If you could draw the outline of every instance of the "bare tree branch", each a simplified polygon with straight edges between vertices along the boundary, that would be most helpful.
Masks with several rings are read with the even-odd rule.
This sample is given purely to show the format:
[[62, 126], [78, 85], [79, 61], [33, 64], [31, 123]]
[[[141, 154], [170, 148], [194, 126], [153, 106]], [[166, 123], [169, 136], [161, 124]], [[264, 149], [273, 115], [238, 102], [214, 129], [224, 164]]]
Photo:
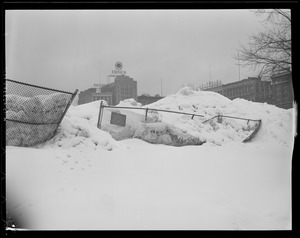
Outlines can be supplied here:
[[260, 74], [265, 75], [272, 73], [276, 71], [285, 70], [291, 70], [291, 19], [289, 10], [274, 9], [268, 10], [262, 10], [255, 10], [254, 13], [260, 17], [264, 16], [263, 24], [264, 22], [265, 31], [259, 33], [250, 37], [250, 40], [248, 46], [240, 46], [239, 52], [234, 58], [240, 62], [241, 62], [242, 67], [253, 67], [255, 70], [257, 67], [261, 67]]

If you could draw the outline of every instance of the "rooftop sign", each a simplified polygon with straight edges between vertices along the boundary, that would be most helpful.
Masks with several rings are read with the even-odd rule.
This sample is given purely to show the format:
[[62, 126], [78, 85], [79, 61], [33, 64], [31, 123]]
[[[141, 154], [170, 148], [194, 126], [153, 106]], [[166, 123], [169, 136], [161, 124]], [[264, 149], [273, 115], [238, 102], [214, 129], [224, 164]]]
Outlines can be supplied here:
[[117, 61], [115, 64], [115, 70], [112, 70], [112, 74], [117, 75], [125, 75], [126, 73], [126, 71], [122, 70], [123, 66], [123, 63], [121, 61]]
[[115, 64], [116, 71], [117, 70], [122, 70], [123, 65], [121, 61], [117, 61]]

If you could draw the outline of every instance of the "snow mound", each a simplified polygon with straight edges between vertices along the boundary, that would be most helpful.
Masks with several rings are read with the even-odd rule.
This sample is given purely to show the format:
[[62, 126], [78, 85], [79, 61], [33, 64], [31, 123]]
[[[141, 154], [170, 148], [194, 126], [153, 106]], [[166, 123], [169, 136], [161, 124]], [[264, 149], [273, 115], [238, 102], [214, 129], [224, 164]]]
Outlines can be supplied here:
[[136, 131], [134, 135], [134, 138], [139, 138], [151, 143], [177, 146], [194, 145], [201, 145], [205, 142], [203, 141], [202, 141], [198, 138], [186, 133], [186, 132], [175, 127], [174, 127], [162, 122], [157, 122], [159, 123], [143, 123]]
[[142, 107], [142, 104], [137, 102], [132, 98], [130, 99], [126, 99], [122, 101], [120, 101], [120, 103], [116, 106], [129, 107]]
[[185, 88], [181, 88], [177, 93], [177, 95], [184, 95], [185, 96], [194, 94], [194, 92], [191, 88], [187, 87], [183, 87]]
[[[193, 91], [188, 88], [183, 88], [175, 94], [166, 97], [154, 103], [147, 105], [147, 108], [160, 109], [197, 114], [193, 118], [189, 115], [161, 112], [153, 110], [148, 110], [147, 121], [145, 121], [145, 110], [105, 108], [102, 120], [101, 129], [97, 127], [101, 100], [77, 106], [71, 106], [62, 122], [58, 132], [51, 140], [40, 146], [51, 146], [65, 148], [74, 148], [91, 149], [95, 150], [100, 149], [110, 150], [123, 146], [120, 140], [132, 138], [140, 138], [152, 143], [155, 135], [157, 143], [171, 144], [174, 145], [174, 141], [171, 140], [170, 129], [177, 133], [177, 138], [181, 138], [183, 134], [186, 141], [194, 141], [196, 145], [202, 144], [204, 142], [219, 145], [232, 142], [241, 142], [253, 132], [257, 125], [256, 121], [239, 120], [230, 118], [216, 118], [212, 120], [207, 120], [213, 117], [220, 115], [262, 120], [262, 126], [252, 141], [262, 142], [266, 141], [271, 143], [276, 142], [285, 145], [293, 144], [293, 125], [294, 109], [285, 110], [266, 103], [257, 103], [241, 99], [231, 100], [215, 92], [199, 91]], [[110, 123], [111, 115], [112, 111], [126, 115], [126, 127], [121, 127]], [[120, 102], [119, 106], [142, 108], [141, 104], [132, 99], [128, 99]], [[107, 105], [106, 101], [101, 102]]]
[[192, 120], [189, 115], [184, 115], [160, 112], [159, 115], [159, 120], [184, 130], [188, 133], [199, 138], [200, 140], [220, 145], [227, 142], [241, 141], [251, 134], [251, 132], [255, 129], [257, 122], [254, 121], [240, 120], [223, 117], [221, 122], [216, 119], [203, 123], [205, 121], [215, 116], [220, 115], [244, 118], [256, 120], [261, 119], [262, 123], [261, 127], [254, 139], [258, 142], [266, 140], [270, 142], [274, 141], [283, 144], [290, 144], [293, 139], [293, 126], [291, 122], [295, 114], [294, 109], [282, 109], [266, 103], [258, 103], [239, 98], [231, 100], [215, 92], [203, 91], [194, 91], [188, 88], [182, 88], [178, 93], [171, 95], [151, 104], [146, 107], [184, 112], [202, 115], [202, 117], [195, 116]]
[[[63, 120], [57, 134], [50, 140], [33, 148], [26, 148], [11, 146], [6, 146], [7, 210], [8, 214], [16, 223], [16, 227], [40, 230], [140, 230], [171, 230], [175, 228], [185, 230], [291, 230], [291, 167], [292, 161], [294, 109], [285, 110], [263, 103], [255, 103], [241, 99], [230, 100], [218, 94], [210, 92], [193, 92], [189, 94], [172, 94], [148, 107], [203, 114], [205, 118], [167, 113], [147, 112], [154, 121], [142, 124], [135, 132], [135, 137], [142, 136], [149, 141], [160, 140], [166, 144], [172, 142], [172, 134], [193, 135], [183, 141], [194, 138], [200, 142], [202, 137], [207, 142], [201, 146], [187, 146], [179, 148], [170, 146], [155, 145], [136, 139], [117, 141], [107, 132], [96, 128], [101, 100], [78, 106], [71, 106]], [[212, 120], [207, 123], [202, 122], [217, 114], [262, 119], [262, 126], [253, 141], [247, 144], [237, 142], [250, 132], [253, 125], [225, 118]], [[132, 121], [132, 127], [139, 124]], [[127, 110], [128, 115], [134, 112]], [[138, 115], [141, 121], [144, 116]]]
[[[38, 146], [39, 148], [52, 147], [67, 149], [92, 150], [102, 149], [110, 151], [116, 148], [120, 147], [120, 144], [112, 138], [110, 134], [104, 131], [98, 129], [97, 126], [99, 111], [101, 101], [96, 101], [78, 106], [71, 105], [60, 126], [58, 133], [50, 140]], [[108, 103], [103, 101], [104, 105]]]

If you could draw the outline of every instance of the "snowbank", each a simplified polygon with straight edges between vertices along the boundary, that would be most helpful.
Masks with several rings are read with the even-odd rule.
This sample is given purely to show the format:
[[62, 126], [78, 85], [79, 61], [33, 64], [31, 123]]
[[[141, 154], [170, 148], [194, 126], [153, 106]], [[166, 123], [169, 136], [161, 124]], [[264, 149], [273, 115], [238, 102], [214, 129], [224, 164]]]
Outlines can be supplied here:
[[[165, 109], [203, 114], [205, 118], [192, 118], [176, 114], [154, 113], [152, 118], [185, 131], [199, 139], [203, 137], [207, 141], [203, 145], [178, 147], [151, 144], [138, 139], [117, 141], [107, 132], [97, 128], [100, 101], [77, 106], [71, 106], [62, 122], [57, 135], [45, 143], [29, 148], [6, 146], [7, 203], [9, 214], [15, 219], [19, 227], [34, 229], [84, 229], [106, 230], [119, 229], [150, 229], [241, 230], [261, 229], [274, 230], [291, 230], [291, 166], [293, 147], [293, 124], [295, 113], [293, 109], [285, 110], [263, 103], [255, 103], [240, 99], [230, 100], [218, 94], [210, 92], [197, 92], [184, 89], [179, 92], [146, 106]], [[251, 143], [241, 143], [241, 139], [247, 134], [246, 126], [233, 120], [214, 121], [206, 125], [201, 122], [219, 113], [262, 120], [262, 127]], [[124, 103], [132, 105], [136, 103], [130, 100]]]
[[[241, 99], [231, 100], [217, 93], [202, 91], [193, 91], [188, 88], [183, 88], [177, 93], [166, 97], [156, 102], [143, 107], [133, 99], [128, 99], [120, 102], [119, 106], [143, 108], [154, 108], [185, 112], [203, 115], [203, 117], [195, 116], [192, 120], [190, 116], [186, 115], [153, 111], [148, 111], [147, 121], [145, 121], [145, 110], [129, 110], [105, 108], [100, 131], [97, 126], [99, 111], [101, 101], [97, 101], [77, 106], [71, 106], [62, 122], [59, 132], [52, 140], [45, 144], [63, 147], [68, 147], [72, 145], [89, 145], [93, 148], [97, 148], [101, 145], [110, 145], [106, 147], [112, 149], [122, 145], [114, 139], [121, 140], [131, 138], [143, 138], [147, 141], [153, 143], [158, 143], [173, 144], [168, 142], [171, 136], [167, 132], [173, 131], [179, 137], [185, 136], [186, 141], [193, 141], [198, 145], [204, 142], [219, 145], [234, 142], [240, 142], [252, 133], [255, 128], [257, 122], [225, 118], [221, 120], [216, 119], [203, 123], [206, 120], [218, 115], [225, 115], [253, 119], [262, 119], [262, 125], [259, 131], [253, 140], [259, 142], [266, 142], [270, 143], [274, 142], [288, 146], [293, 144], [293, 118], [295, 115], [294, 109], [285, 110], [266, 103], [257, 103]], [[126, 127], [122, 127], [110, 124], [111, 112], [118, 112], [126, 115]], [[153, 130], [156, 135], [154, 140]], [[157, 134], [160, 135], [158, 139]]]
[[231, 100], [215, 92], [201, 91], [193, 91], [188, 88], [183, 88], [176, 93], [151, 104], [146, 107], [187, 112], [203, 115], [205, 117], [195, 117], [192, 121], [189, 116], [166, 113], [160, 113], [160, 120], [185, 130], [186, 132], [198, 137], [203, 141], [220, 145], [225, 143], [241, 141], [247, 137], [253, 130], [256, 126], [256, 122], [250, 122], [242, 120], [224, 118], [221, 124], [216, 119], [207, 123], [202, 122], [217, 115], [224, 115], [244, 118], [256, 120], [261, 118], [262, 126], [258, 133], [253, 140], [260, 141], [276, 142], [284, 144], [290, 144], [293, 140], [293, 117], [295, 117], [294, 109], [285, 110], [266, 103], [257, 103], [238, 98], [238, 99]]
[[[36, 147], [40, 147], [38, 148], [50, 147], [67, 149], [74, 148], [82, 150], [95, 150], [99, 149], [112, 150], [121, 146], [118, 142], [114, 140], [110, 134], [104, 131], [98, 129], [97, 126], [99, 111], [101, 101], [96, 101], [90, 103], [77, 106], [73, 106], [71, 105], [63, 120], [56, 136], [55, 136], [50, 140]], [[102, 102], [106, 103], [105, 101]]]
[[142, 123], [137, 129], [132, 137], [141, 139], [151, 143], [157, 144], [161, 144], [177, 146], [194, 145], [201, 145], [206, 141], [202, 141], [198, 138], [186, 133], [186, 132], [182, 130], [163, 122], [157, 122], [153, 123]]

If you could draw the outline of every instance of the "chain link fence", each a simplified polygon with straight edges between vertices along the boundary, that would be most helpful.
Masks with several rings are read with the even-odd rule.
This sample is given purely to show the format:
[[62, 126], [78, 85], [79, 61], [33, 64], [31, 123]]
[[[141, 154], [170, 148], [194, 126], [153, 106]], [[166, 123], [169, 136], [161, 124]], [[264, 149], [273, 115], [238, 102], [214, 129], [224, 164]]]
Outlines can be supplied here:
[[162, 121], [163, 114], [180, 114], [187, 119], [201, 118], [202, 119], [198, 122], [204, 125], [208, 122], [211, 126], [213, 131], [230, 129], [232, 130], [237, 128], [243, 131], [242, 134], [247, 136], [243, 139], [243, 143], [249, 141], [255, 136], [261, 125], [261, 120], [255, 120], [243, 118], [227, 116], [225, 115], [218, 115], [206, 120], [203, 115], [181, 112], [158, 109], [131, 107], [107, 106], [101, 102], [97, 127], [110, 133], [114, 139], [121, 140], [131, 138], [139, 138], [151, 143], [172, 145], [176, 146], [193, 145], [202, 145], [207, 140], [192, 135], [177, 127], [171, 125]]
[[77, 89], [74, 93], [42, 87], [13, 80], [6, 79], [5, 91], [6, 107], [6, 145], [15, 146], [32, 146], [46, 141], [52, 138], [55, 134], [64, 116], [76, 95], [78, 91]]
[[203, 115], [157, 109], [130, 107], [105, 106], [101, 101], [97, 127], [110, 133], [114, 139], [121, 140], [131, 138], [139, 138], [151, 143], [160, 144], [164, 144], [176, 146], [193, 145], [200, 145], [204, 143], [200, 139], [189, 134], [180, 129], [161, 121], [162, 114], [167, 113], [172, 113], [184, 115], [192, 119], [195, 117], [203, 117]]

